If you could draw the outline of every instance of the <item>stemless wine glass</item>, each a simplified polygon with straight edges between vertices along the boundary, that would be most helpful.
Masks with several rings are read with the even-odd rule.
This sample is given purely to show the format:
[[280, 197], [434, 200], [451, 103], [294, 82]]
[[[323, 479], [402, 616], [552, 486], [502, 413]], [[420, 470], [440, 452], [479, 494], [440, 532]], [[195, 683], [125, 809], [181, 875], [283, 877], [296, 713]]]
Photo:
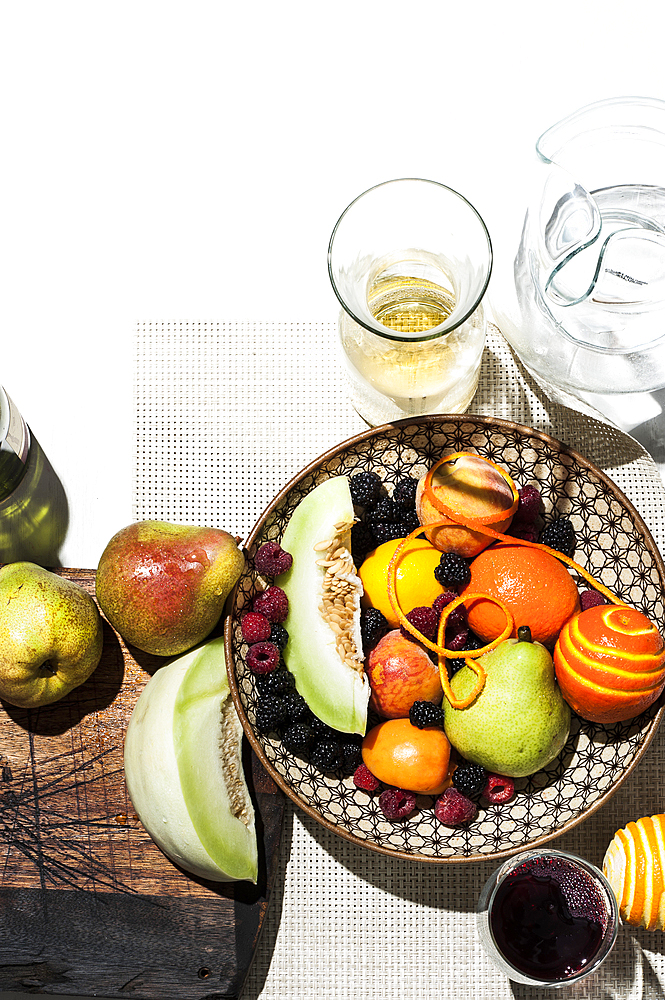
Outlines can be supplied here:
[[464, 413], [476, 392], [487, 324], [481, 303], [492, 269], [492, 243], [482, 218], [464, 196], [438, 182], [411, 177], [384, 182], [363, 193], [346, 208], [334, 228], [329, 244], [328, 267], [332, 286], [340, 302], [339, 332], [351, 402], [360, 414], [371, 426], [409, 416], [443, 412]]
[[596, 971], [612, 950], [618, 933], [619, 919], [617, 902], [609, 884], [600, 870], [581, 858], [566, 852], [533, 850], [512, 858], [495, 871], [484, 887], [477, 905], [477, 924], [481, 942], [490, 959], [513, 981], [534, 986], [557, 988], [571, 985]]

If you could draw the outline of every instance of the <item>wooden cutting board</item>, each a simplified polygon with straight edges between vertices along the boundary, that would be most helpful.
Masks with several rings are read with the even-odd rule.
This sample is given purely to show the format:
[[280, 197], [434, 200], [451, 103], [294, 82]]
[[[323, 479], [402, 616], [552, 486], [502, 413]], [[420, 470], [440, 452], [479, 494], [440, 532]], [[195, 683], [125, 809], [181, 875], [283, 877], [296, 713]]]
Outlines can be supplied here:
[[[257, 813], [260, 866], [259, 883], [209, 884], [176, 868], [153, 843], [136, 817], [123, 780], [123, 734], [140, 691], [164, 660], [127, 647], [106, 621], [102, 661], [90, 679], [57, 704], [38, 710], [24, 710], [2, 703], [0, 712], [0, 991], [71, 995], [191, 1000], [239, 996], [258, 941], [277, 864], [285, 798], [255, 757], [247, 750], [245, 770]], [[66, 569], [60, 574], [79, 583], [94, 596], [94, 571]]]

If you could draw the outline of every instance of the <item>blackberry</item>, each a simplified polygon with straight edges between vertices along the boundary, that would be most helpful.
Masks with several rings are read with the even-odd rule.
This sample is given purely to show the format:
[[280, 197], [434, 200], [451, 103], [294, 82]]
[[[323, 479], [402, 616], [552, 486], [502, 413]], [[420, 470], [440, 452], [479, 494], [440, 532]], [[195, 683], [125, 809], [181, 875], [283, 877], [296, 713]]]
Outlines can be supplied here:
[[362, 758], [360, 745], [357, 742], [345, 741], [340, 742], [341, 760], [341, 769], [343, 774], [348, 775], [353, 774], [362, 762]]
[[261, 675], [256, 678], [259, 697], [266, 697], [274, 695], [282, 695], [295, 688], [295, 677], [287, 670], [281, 669], [273, 672]]
[[340, 766], [342, 762], [342, 753], [340, 743], [336, 741], [328, 740], [323, 740], [315, 744], [312, 749], [310, 755], [310, 763], [318, 770], [324, 772], [336, 771]]
[[278, 623], [271, 623], [270, 637], [269, 641], [273, 643], [281, 652], [285, 648], [289, 638], [289, 634], [282, 624]]
[[290, 725], [283, 731], [282, 738], [282, 744], [291, 753], [307, 755], [312, 743], [313, 735], [310, 727], [304, 723], [300, 722], [295, 722]]
[[416, 701], [411, 707], [409, 711], [409, 720], [412, 725], [420, 729], [430, 726], [438, 726], [443, 727], [444, 719], [444, 714], [443, 709], [439, 706], [427, 701]]
[[371, 507], [366, 513], [365, 517], [368, 524], [373, 528], [379, 524], [396, 524], [402, 519], [403, 513], [399, 506], [390, 498], [387, 497], [380, 500]]
[[415, 507], [416, 497], [416, 493], [418, 482], [416, 479], [407, 476], [400, 479], [395, 486], [393, 493], [393, 501], [403, 508], [408, 510]]
[[369, 607], [361, 610], [360, 621], [360, 625], [363, 648], [365, 654], [377, 644], [381, 637], [389, 631], [390, 627], [388, 621], [380, 610]]
[[316, 737], [317, 742], [324, 741], [333, 741], [338, 740], [339, 734], [316, 716], [312, 716], [310, 723], [312, 730]]
[[256, 728], [259, 733], [266, 734], [270, 732], [277, 731], [282, 725], [288, 721], [288, 713], [282, 697], [278, 696], [270, 696], [261, 699], [257, 704], [256, 713]]
[[403, 526], [405, 535], [410, 533], [420, 527], [421, 527], [420, 521], [416, 512], [414, 508], [414, 510], [406, 512], [400, 523]]
[[382, 482], [379, 476], [372, 472], [361, 472], [351, 477], [349, 482], [351, 495], [354, 505], [365, 507], [370, 506], [379, 498], [382, 486]]
[[358, 521], [353, 527], [351, 531], [351, 549], [355, 566], [358, 569], [366, 557], [376, 546], [376, 541], [371, 527], [362, 521]]
[[461, 658], [454, 659], [446, 659], [448, 675], [450, 680], [460, 669], [466, 665], [465, 659]]
[[545, 525], [540, 536], [540, 542], [559, 552], [570, 557], [575, 550], [576, 544], [576, 537], [572, 522], [567, 518], [563, 517], [554, 520]]
[[456, 789], [468, 798], [473, 799], [479, 798], [485, 787], [488, 777], [488, 772], [482, 765], [465, 762], [456, 768], [451, 779]]
[[386, 542], [391, 541], [405, 537], [408, 532], [405, 532], [404, 526], [400, 523], [385, 523], [381, 522], [372, 527], [373, 538], [376, 546], [380, 545]]
[[254, 565], [257, 572], [265, 576], [277, 576], [287, 571], [291, 567], [293, 560], [291, 554], [282, 549], [279, 543], [275, 541], [270, 541], [263, 544], [256, 553], [254, 559]]
[[470, 569], [466, 560], [461, 556], [456, 553], [449, 552], [442, 555], [439, 564], [434, 571], [435, 578], [444, 587], [453, 587], [466, 585], [470, 580]]
[[308, 720], [312, 714], [303, 696], [293, 688], [282, 695], [282, 697], [290, 722], [302, 722]]

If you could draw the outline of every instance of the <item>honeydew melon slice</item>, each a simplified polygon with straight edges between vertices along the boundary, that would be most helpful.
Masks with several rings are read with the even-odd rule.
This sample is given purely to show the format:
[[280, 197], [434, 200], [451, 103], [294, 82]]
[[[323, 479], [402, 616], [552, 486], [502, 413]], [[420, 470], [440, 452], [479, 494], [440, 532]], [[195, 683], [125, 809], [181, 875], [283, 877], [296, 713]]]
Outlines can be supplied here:
[[125, 777], [131, 801], [147, 833], [170, 859], [187, 871], [211, 881], [257, 880], [258, 862], [254, 811], [243, 773], [241, 756], [242, 728], [230, 695], [225, 663], [224, 640], [220, 636], [190, 651], [156, 671], [139, 697], [128, 726], [124, 748]]
[[[360, 625], [360, 599], [363, 589], [351, 557], [351, 531], [355, 518], [347, 476], [337, 476], [320, 483], [298, 504], [291, 517], [281, 540], [281, 546], [293, 556], [292, 568], [279, 578], [279, 584], [289, 597], [289, 612], [285, 625], [290, 637], [284, 652], [285, 665], [294, 674], [297, 689], [316, 716], [336, 730], [365, 735], [370, 687], [364, 671]], [[346, 608], [340, 635], [330, 623], [331, 615], [325, 608], [333, 593], [342, 599]]]

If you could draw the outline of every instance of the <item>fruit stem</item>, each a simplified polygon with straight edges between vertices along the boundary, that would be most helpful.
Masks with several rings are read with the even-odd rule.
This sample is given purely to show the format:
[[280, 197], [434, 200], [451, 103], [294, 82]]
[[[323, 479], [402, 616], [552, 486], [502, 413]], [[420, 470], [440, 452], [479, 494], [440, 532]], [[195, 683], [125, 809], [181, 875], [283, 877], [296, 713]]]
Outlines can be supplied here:
[[517, 630], [517, 637], [518, 641], [532, 643], [533, 641], [532, 634], [529, 626], [520, 626]]

